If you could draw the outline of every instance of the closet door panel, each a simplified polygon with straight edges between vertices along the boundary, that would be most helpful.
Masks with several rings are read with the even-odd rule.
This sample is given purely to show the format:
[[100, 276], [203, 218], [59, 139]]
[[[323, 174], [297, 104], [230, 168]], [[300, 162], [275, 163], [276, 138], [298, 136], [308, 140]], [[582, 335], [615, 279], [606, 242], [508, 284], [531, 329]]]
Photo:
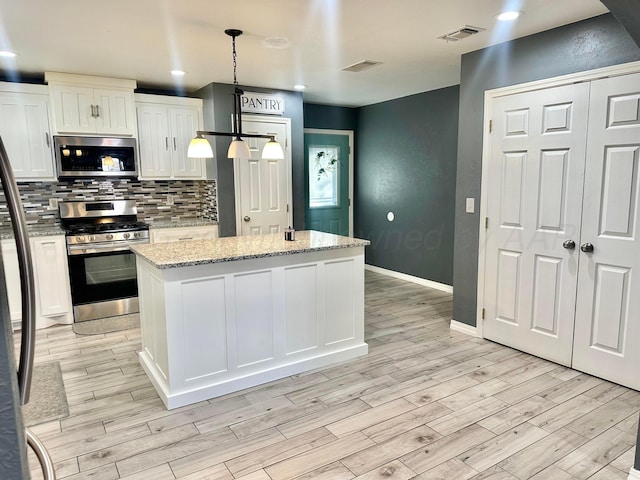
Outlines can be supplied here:
[[640, 377], [637, 373], [640, 357], [640, 259], [638, 191], [640, 187], [638, 173], [640, 157], [640, 73], [594, 81], [591, 88], [587, 150], [588, 165], [586, 170], [581, 243], [593, 244], [593, 252], [581, 252], [580, 256], [576, 308], [576, 320], [572, 367], [635, 389], [640, 389]]
[[484, 334], [486, 338], [565, 365], [571, 365], [578, 251], [564, 248], [562, 243], [568, 239], [579, 243], [585, 161], [589, 84], [577, 84], [495, 98], [492, 107], [493, 126], [487, 197], [488, 227], [486, 236], [485, 295], [484, 305], [485, 309]]

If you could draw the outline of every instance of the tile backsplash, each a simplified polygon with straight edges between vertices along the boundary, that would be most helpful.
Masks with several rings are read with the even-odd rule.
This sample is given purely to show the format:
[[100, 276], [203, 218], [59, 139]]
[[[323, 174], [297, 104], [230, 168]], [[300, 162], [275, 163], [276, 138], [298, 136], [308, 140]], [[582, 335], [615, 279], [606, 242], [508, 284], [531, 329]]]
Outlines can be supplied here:
[[[179, 180], [156, 181], [121, 178], [112, 179], [88, 179], [52, 182], [19, 182], [18, 186], [25, 211], [27, 223], [47, 226], [60, 225], [58, 209], [50, 209], [50, 198], [60, 201], [89, 200], [129, 199], [136, 200], [139, 220], [150, 223], [162, 221], [174, 221], [201, 218], [217, 221], [216, 185], [215, 180], [199, 181]], [[10, 219], [4, 195], [0, 189], [0, 226], [10, 225]]]

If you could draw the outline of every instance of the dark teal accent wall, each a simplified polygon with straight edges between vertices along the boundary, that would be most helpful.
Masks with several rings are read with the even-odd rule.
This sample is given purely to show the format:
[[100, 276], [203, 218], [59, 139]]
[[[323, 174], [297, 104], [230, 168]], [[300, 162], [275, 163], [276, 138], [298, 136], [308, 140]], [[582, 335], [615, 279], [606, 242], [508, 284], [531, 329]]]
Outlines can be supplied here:
[[304, 128], [347, 130], [357, 131], [358, 113], [358, 108], [322, 105], [308, 103], [304, 103]]
[[[452, 284], [453, 258], [454, 213], [459, 87], [454, 86], [364, 107], [358, 109], [356, 144], [357, 160], [355, 177], [355, 236], [371, 240], [372, 244], [366, 250], [366, 263], [391, 270], [450, 285]], [[386, 220], [389, 210], [396, 216], [393, 222]]]
[[611, 13], [463, 55], [461, 65], [460, 112], [455, 209], [455, 240], [453, 278], [454, 294], [453, 317], [456, 321], [476, 326], [478, 245], [480, 219], [477, 208], [475, 214], [465, 214], [465, 197], [474, 197], [479, 207], [481, 178], [484, 94], [485, 90], [640, 60], [640, 49]]

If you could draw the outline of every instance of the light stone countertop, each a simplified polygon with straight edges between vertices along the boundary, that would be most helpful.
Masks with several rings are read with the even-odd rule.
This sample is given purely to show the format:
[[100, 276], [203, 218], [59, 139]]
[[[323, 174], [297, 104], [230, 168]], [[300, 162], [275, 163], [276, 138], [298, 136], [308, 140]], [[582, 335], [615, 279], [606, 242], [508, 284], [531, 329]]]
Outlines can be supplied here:
[[[52, 236], [61, 235], [65, 235], [65, 231], [58, 225], [27, 225], [27, 233], [29, 237]], [[4, 240], [7, 239], [13, 239], [14, 235], [12, 227], [9, 225], [0, 227], [0, 239]]]
[[224, 237], [213, 240], [198, 240], [151, 244], [140, 244], [131, 246], [131, 250], [160, 269], [165, 269], [266, 257], [289, 255], [307, 252], [364, 246], [369, 245], [370, 241], [315, 231], [295, 231], [295, 241], [285, 241], [283, 233], [254, 236]]

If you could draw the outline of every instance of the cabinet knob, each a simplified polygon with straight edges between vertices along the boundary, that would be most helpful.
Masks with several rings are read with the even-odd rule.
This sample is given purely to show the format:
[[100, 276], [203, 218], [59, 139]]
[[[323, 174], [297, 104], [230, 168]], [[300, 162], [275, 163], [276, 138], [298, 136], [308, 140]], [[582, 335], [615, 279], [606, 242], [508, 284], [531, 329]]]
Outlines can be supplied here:
[[243, 220], [246, 222], [248, 222], [252, 219], [248, 216], [244, 216]]
[[575, 249], [576, 244], [575, 243], [573, 240], [567, 240], [563, 242], [563, 247], [566, 249], [572, 250]]

